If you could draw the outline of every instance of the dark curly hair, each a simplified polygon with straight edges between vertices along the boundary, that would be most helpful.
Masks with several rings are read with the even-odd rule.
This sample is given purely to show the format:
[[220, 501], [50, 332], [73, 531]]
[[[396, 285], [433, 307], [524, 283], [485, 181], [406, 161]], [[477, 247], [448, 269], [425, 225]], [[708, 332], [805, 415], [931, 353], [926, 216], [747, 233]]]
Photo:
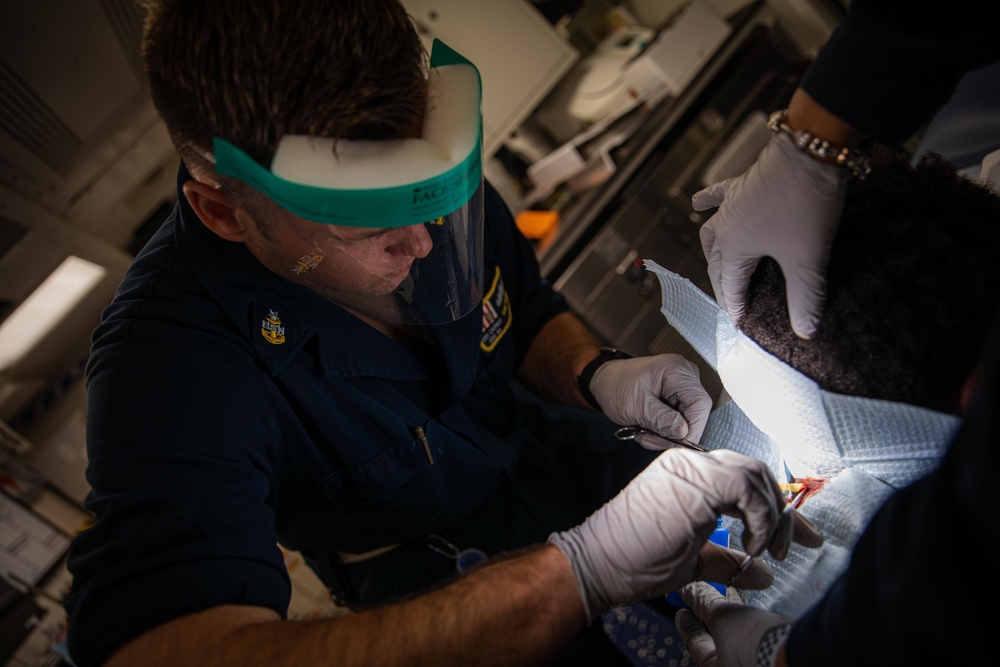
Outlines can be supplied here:
[[739, 322], [740, 328], [763, 348], [818, 382], [824, 389], [845, 394], [897, 401], [958, 415], [961, 384], [976, 367], [1000, 300], [1000, 197], [989, 188], [958, 173], [942, 156], [933, 153], [922, 156], [915, 168], [905, 153], [880, 147], [874, 151], [872, 172], [865, 180], [851, 182], [829, 264], [826, 305], [816, 333], [810, 341], [798, 338], [790, 328], [783, 275], [776, 261], [764, 257], [752, 277], [745, 314]]

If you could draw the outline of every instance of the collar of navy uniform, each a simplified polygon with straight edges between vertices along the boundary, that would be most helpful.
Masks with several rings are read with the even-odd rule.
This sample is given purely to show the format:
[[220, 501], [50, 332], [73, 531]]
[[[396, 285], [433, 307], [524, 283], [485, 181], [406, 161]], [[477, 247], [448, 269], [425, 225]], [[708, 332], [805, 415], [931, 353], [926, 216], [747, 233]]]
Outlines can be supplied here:
[[[281, 281], [269, 279], [270, 272], [266, 271], [243, 245], [223, 240], [215, 235], [203, 225], [179, 190], [178, 204], [179, 208], [176, 238], [179, 250], [207, 291], [226, 314], [271, 375], [278, 374], [315, 332], [308, 318], [302, 313], [297, 301]], [[268, 319], [277, 320], [269, 324], [275, 336], [279, 336], [276, 328], [281, 327], [280, 342], [269, 342], [265, 336], [265, 323]]]

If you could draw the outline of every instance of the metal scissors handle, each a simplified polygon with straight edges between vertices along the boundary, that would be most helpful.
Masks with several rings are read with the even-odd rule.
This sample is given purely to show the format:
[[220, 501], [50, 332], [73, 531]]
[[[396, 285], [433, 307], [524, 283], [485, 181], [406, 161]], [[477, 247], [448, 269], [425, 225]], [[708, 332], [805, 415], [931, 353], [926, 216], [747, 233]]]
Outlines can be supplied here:
[[649, 435], [663, 439], [673, 444], [685, 447], [700, 452], [706, 452], [707, 450], [699, 445], [683, 439], [677, 439], [667, 436], [662, 435], [642, 427], [638, 426], [624, 426], [617, 429], [614, 433], [615, 438], [622, 441], [629, 440], [634, 440], [641, 435]]

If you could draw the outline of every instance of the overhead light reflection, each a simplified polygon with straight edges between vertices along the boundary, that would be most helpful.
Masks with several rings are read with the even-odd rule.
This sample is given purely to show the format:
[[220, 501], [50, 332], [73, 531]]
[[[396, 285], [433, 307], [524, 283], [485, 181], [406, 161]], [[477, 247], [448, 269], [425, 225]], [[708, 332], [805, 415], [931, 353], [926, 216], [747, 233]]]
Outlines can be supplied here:
[[0, 326], [0, 370], [5, 370], [15, 365], [56, 327], [108, 273], [104, 267], [75, 256], [69, 256], [63, 262]]

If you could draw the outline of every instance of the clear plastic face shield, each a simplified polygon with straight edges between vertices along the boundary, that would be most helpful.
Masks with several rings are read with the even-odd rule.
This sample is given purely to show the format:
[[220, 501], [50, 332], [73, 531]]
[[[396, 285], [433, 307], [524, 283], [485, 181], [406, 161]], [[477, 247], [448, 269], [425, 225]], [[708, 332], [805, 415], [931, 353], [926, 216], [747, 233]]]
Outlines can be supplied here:
[[460, 319], [481, 304], [483, 289], [483, 207], [481, 87], [479, 72], [470, 62], [437, 40], [432, 49], [427, 112], [421, 139], [358, 141], [291, 135], [283, 137], [268, 170], [237, 148], [217, 137], [214, 142], [216, 169], [221, 174], [244, 181], [302, 220], [290, 226], [278, 221], [280, 242], [287, 248], [287, 277], [344, 307], [385, 322], [408, 324], [441, 324]]

